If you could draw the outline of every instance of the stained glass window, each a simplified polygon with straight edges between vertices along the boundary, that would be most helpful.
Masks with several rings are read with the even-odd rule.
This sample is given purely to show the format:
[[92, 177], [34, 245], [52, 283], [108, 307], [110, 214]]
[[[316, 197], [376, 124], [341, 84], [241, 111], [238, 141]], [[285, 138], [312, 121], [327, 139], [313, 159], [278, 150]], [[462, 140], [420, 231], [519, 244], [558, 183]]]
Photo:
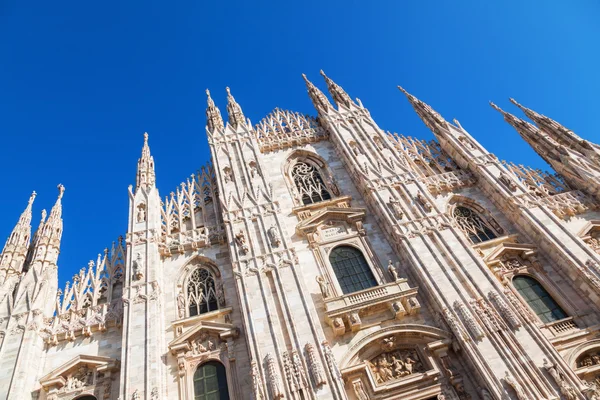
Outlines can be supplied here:
[[361, 251], [353, 247], [347, 246], [339, 246], [332, 250], [329, 258], [334, 272], [337, 278], [341, 288], [344, 294], [350, 293], [377, 286], [377, 282], [364, 256]]
[[227, 384], [225, 367], [220, 363], [213, 361], [200, 365], [194, 374], [193, 380], [194, 388], [194, 400], [229, 400], [229, 396]]
[[567, 318], [567, 315], [538, 281], [528, 276], [516, 276], [513, 280], [513, 284], [517, 291], [525, 300], [529, 306], [544, 323], [548, 323]]
[[211, 273], [205, 268], [197, 268], [193, 272], [188, 280], [187, 287], [187, 297], [189, 313], [190, 317], [218, 309], [218, 304], [215, 286], [215, 281]]
[[454, 208], [453, 216], [458, 226], [469, 238], [475, 244], [496, 238], [497, 236], [494, 232], [482, 218], [480, 215], [471, 209], [463, 206], [458, 206]]
[[292, 169], [292, 178], [301, 198], [302, 203], [305, 205], [331, 199], [331, 195], [328, 190], [316, 166], [305, 162], [297, 162]]

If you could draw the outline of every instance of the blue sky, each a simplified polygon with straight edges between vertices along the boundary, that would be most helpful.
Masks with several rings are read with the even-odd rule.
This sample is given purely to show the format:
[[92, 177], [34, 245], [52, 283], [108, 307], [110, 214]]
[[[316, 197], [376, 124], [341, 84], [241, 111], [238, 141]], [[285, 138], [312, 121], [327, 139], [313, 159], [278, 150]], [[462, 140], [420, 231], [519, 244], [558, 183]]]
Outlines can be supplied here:
[[433, 137], [395, 86], [402, 85], [449, 119], [455, 118], [486, 147], [501, 158], [542, 168], [547, 167], [487, 103], [491, 99], [506, 109], [518, 112], [508, 101], [509, 96], [561, 122], [589, 140], [600, 142], [596, 113], [600, 88], [600, 55], [598, 51], [600, 4], [595, 1], [411, 1], [212, 1], [117, 1], [91, 2], [66, 0], [61, 2], [0, 0], [0, 170], [3, 174], [0, 201], [0, 244], [9, 235], [32, 190], [38, 191], [33, 219], [38, 222], [41, 209], [53, 206], [58, 182], [66, 186], [63, 215], [65, 224], [59, 270], [61, 285], [126, 230], [128, 185], [133, 183], [144, 131], [148, 131], [157, 169], [157, 182], [163, 198], [209, 158], [204, 128], [205, 88], [210, 88], [223, 113], [227, 85], [254, 124], [275, 107], [315, 114], [304, 88], [302, 72], [324, 89], [318, 70], [322, 68], [353, 97], [359, 97], [382, 129], [426, 139]]

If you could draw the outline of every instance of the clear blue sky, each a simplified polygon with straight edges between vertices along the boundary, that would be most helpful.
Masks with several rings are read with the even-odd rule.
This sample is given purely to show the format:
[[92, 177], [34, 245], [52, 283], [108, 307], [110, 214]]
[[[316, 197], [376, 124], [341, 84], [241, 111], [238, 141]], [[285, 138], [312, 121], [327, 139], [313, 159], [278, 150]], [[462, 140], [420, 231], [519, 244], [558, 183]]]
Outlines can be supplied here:
[[133, 183], [144, 131], [148, 131], [157, 169], [157, 182], [163, 198], [209, 158], [204, 126], [205, 88], [210, 88], [223, 113], [227, 85], [254, 124], [275, 107], [314, 114], [300, 74], [304, 72], [323, 89], [324, 85], [317, 71], [322, 68], [354, 97], [359, 97], [383, 129], [427, 139], [433, 137], [395, 86], [399, 84], [428, 103], [448, 119], [456, 118], [485, 146], [501, 158], [542, 168], [546, 166], [488, 104], [491, 99], [506, 109], [518, 112], [508, 101], [509, 96], [561, 122], [589, 140], [600, 142], [597, 119], [600, 61], [598, 46], [600, 35], [600, 4], [595, 0], [563, 1], [554, 0], [454, 1], [196, 1], [35, 1], [0, 0], [0, 170], [3, 174], [0, 201], [0, 244], [7, 238], [33, 189], [38, 192], [33, 219], [37, 223], [41, 209], [53, 206], [58, 182], [66, 186], [64, 201], [64, 233], [59, 265], [61, 285], [126, 230], [128, 201], [127, 186]]

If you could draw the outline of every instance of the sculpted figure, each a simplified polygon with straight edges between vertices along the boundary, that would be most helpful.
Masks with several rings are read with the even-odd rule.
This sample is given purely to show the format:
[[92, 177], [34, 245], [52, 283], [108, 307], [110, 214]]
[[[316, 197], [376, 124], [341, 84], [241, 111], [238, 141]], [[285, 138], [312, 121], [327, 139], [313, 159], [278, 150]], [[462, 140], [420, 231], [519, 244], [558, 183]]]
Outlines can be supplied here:
[[323, 276], [321, 275], [320, 275], [316, 277], [316, 281], [318, 282], [320, 289], [321, 292], [324, 299], [328, 298], [330, 295], [329, 289], [327, 284]]
[[398, 281], [399, 277], [395, 267], [394, 266], [391, 259], [390, 261], [389, 259], [388, 270], [394, 281]]

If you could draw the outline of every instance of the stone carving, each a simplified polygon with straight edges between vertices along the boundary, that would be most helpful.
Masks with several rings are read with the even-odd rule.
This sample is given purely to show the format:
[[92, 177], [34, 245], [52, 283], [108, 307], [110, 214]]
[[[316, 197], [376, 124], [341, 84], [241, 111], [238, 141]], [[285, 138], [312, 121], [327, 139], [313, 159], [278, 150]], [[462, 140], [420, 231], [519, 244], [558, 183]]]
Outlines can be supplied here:
[[140, 203], [137, 208], [138, 209], [136, 219], [138, 223], [145, 222], [147, 217], [146, 216], [146, 207], [144, 203]]
[[272, 354], [268, 353], [266, 356], [266, 363], [268, 379], [268, 384], [271, 394], [271, 399], [279, 399], [284, 398], [285, 394], [282, 386], [279, 374], [277, 371], [277, 366], [274, 358]]
[[257, 362], [253, 360], [251, 363], [251, 374], [252, 382], [253, 396], [254, 400], [261, 400], [265, 398], [263, 391], [263, 384], [259, 369]]
[[398, 281], [399, 279], [397, 271], [392, 262], [392, 260], [389, 260], [388, 266], [388, 270], [393, 280], [394, 281]]
[[457, 300], [454, 304], [454, 307], [474, 339], [478, 340], [485, 336], [484, 332], [479, 324], [465, 305], [461, 302]]
[[600, 352], [596, 351], [597, 352], [589, 352], [579, 357], [576, 363], [578, 367], [589, 367], [595, 365], [599, 365], [600, 363]]
[[507, 187], [511, 192], [515, 192], [517, 190], [517, 186], [515, 182], [505, 174], [501, 173], [498, 179], [501, 183]]
[[239, 248], [241, 253], [245, 255], [249, 252], [249, 248], [246, 242], [246, 238], [245, 234], [241, 229], [235, 236], [235, 240], [237, 245]]
[[248, 165], [249, 165], [250, 174], [251, 178], [254, 178], [259, 175], [258, 171], [258, 167], [256, 161], [250, 161]]
[[327, 283], [322, 275], [318, 275], [316, 278], [317, 283], [318, 282], [320, 289], [322, 295], [324, 299], [326, 299], [331, 296], [330, 295], [330, 291]]
[[497, 315], [491, 308], [483, 298], [476, 299], [478, 300], [472, 299], [470, 301], [472, 308], [482, 321], [484, 326], [488, 328], [492, 332], [501, 330], [500, 326], [498, 322]]
[[227, 183], [233, 180], [233, 173], [230, 167], [228, 166], [227, 166], [223, 168], [223, 175], [225, 183]]
[[456, 338], [461, 339], [468, 341], [471, 340], [469, 336], [464, 330], [456, 319], [452, 313], [447, 307], [442, 310], [442, 314], [445, 320], [456, 337]]
[[131, 400], [138, 400], [140, 399], [140, 395], [138, 389], [136, 389], [133, 393], [131, 398], [133, 399]]
[[331, 375], [334, 379], [341, 379], [341, 374], [338, 368], [336, 361], [329, 344], [327, 340], [322, 341], [322, 347], [324, 352], [327, 365], [329, 371]]
[[600, 389], [599, 380], [597, 377], [594, 381], [590, 382], [588, 382], [588, 387], [585, 391], [589, 400], [600, 400]]
[[369, 397], [366, 392], [361, 380], [357, 380], [352, 382], [354, 392], [358, 400], [369, 400]]
[[309, 342], [305, 346], [305, 350], [309, 366], [309, 370], [314, 383], [318, 387], [326, 384], [327, 380], [318, 354], [316, 349], [313, 344]]
[[430, 212], [432, 211], [432, 207], [428, 200], [423, 195], [421, 192], [418, 192], [416, 196], [416, 200], [426, 212]]
[[524, 319], [529, 322], [532, 322], [536, 320], [532, 313], [526, 308], [523, 305], [516, 297], [509, 288], [505, 288], [504, 292], [509, 301], [514, 308], [519, 311], [519, 312]]
[[480, 391], [481, 396], [482, 400], [493, 400], [492, 396], [486, 388], [481, 388]]
[[500, 295], [493, 291], [488, 292], [488, 296], [491, 301], [496, 307], [502, 316], [508, 323], [511, 328], [515, 329], [521, 326], [521, 322], [517, 316], [504, 301]]
[[510, 375], [508, 371], [506, 371], [505, 374], [504, 381], [508, 383], [513, 389], [515, 392], [517, 396], [518, 400], [529, 400], [529, 399], [521, 385]]
[[557, 366], [545, 358], [543, 361], [543, 366], [544, 368], [554, 380], [559, 387], [560, 391], [567, 400], [576, 400], [579, 396], [577, 390], [571, 385], [567, 382], [563, 373], [559, 370]]
[[273, 247], [278, 247], [281, 243], [281, 241], [277, 227], [273, 224], [268, 230], [268, 235], [270, 240]]
[[403, 218], [404, 214], [399, 201], [391, 197], [389, 202], [389, 206], [391, 207], [393, 214], [395, 218], [400, 220]]
[[292, 352], [284, 352], [283, 355], [284, 368], [286, 373], [286, 377], [290, 388], [292, 392], [297, 392], [307, 387], [308, 383], [303, 364], [301, 362], [299, 353], [295, 350], [290, 351]]
[[183, 291], [181, 287], [179, 287], [179, 291], [177, 296], [177, 300], [178, 316], [180, 319], [185, 317], [185, 297], [183, 293]]
[[133, 276], [134, 280], [138, 280], [142, 279], [144, 275], [143, 272], [143, 262], [142, 257], [140, 253], [137, 253], [136, 258], [133, 262]]
[[85, 365], [81, 365], [77, 370], [77, 371], [67, 378], [66, 384], [61, 391], [68, 392], [80, 389], [93, 383], [93, 371]]
[[390, 380], [400, 378], [418, 372], [423, 372], [424, 368], [421, 362], [416, 350], [412, 349], [399, 349], [389, 352], [383, 353], [369, 361], [366, 361], [370, 368], [374, 376], [377, 383], [384, 383]]
[[158, 388], [156, 387], [154, 387], [151, 392], [151, 396], [150, 400], [157, 400], [159, 399], [159, 395]]

